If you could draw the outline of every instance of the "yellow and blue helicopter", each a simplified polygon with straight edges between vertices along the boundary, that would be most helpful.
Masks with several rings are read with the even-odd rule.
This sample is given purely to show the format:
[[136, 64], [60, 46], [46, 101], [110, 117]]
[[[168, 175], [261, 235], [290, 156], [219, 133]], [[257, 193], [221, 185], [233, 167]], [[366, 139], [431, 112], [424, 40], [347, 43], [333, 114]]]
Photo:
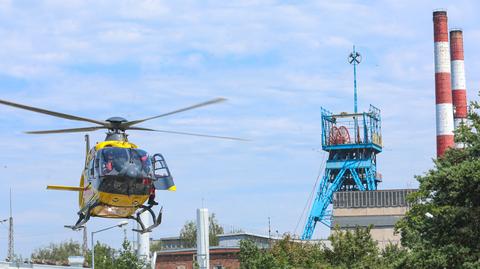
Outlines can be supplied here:
[[[59, 133], [88, 132], [103, 129], [107, 130], [105, 141], [96, 143], [91, 149], [88, 135], [86, 135], [86, 156], [85, 165], [80, 180], [79, 186], [57, 186], [49, 185], [46, 189], [79, 192], [79, 203], [78, 220], [74, 225], [64, 226], [76, 230], [80, 229], [92, 217], [135, 219], [141, 228], [133, 230], [142, 233], [149, 232], [160, 224], [162, 219], [162, 208], [157, 216], [151, 208], [158, 204], [155, 200], [155, 190], [162, 190], [176, 191], [176, 187], [164, 158], [160, 153], [151, 155], [128, 140], [126, 130], [134, 130], [158, 132], [234, 140], [245, 140], [239, 138], [153, 129], [134, 126], [146, 121], [225, 101], [225, 98], [216, 98], [211, 100], [152, 117], [132, 121], [128, 121], [121, 117], [112, 117], [104, 121], [96, 120], [62, 113], [16, 103], [0, 99], [0, 104], [66, 119], [96, 124], [95, 126], [66, 129], [35, 131], [25, 132], [29, 134], [48, 134]], [[139, 216], [148, 210], [153, 220], [153, 224], [146, 227]]]

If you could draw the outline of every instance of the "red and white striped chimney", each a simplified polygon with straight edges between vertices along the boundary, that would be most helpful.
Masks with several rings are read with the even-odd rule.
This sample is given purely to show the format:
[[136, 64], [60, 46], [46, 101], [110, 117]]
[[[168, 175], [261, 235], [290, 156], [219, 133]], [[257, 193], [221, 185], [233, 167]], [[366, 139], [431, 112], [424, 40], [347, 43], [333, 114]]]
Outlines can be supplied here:
[[[450, 43], [451, 65], [451, 78], [452, 92], [454, 112], [454, 126], [456, 130], [462, 122], [466, 123], [467, 117], [467, 108], [466, 87], [466, 83], [464, 63], [463, 35], [462, 30], [455, 29], [450, 31]], [[461, 145], [457, 143], [455, 147], [461, 147]]]
[[454, 128], [452, 99], [450, 65], [450, 54], [448, 38], [448, 34], [447, 15], [446, 11], [433, 11], [434, 33], [434, 43], [435, 65], [435, 86], [436, 108], [436, 121], [437, 143], [437, 157], [442, 156], [447, 149], [454, 146], [454, 136], [453, 132]]

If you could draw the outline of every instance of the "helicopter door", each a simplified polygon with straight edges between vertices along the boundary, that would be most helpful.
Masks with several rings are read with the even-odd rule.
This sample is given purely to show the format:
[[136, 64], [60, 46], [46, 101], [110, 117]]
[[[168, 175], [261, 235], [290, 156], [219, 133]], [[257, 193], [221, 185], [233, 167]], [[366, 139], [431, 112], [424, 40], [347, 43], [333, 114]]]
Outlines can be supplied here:
[[155, 178], [153, 182], [155, 189], [160, 190], [168, 190], [173, 187], [175, 186], [173, 179], [164, 158], [161, 154], [155, 154], [152, 159], [153, 159], [154, 174]]

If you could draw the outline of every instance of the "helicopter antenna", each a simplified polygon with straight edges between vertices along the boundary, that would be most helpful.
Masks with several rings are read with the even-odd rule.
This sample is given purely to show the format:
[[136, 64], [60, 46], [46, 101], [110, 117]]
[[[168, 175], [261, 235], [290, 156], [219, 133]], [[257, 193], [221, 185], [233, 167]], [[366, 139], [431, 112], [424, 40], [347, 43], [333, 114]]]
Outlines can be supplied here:
[[10, 189], [10, 208], [9, 227], [9, 232], [8, 251], [8, 258], [10, 262], [12, 262], [14, 257], [14, 245], [13, 228], [13, 224], [12, 207], [11, 188]]

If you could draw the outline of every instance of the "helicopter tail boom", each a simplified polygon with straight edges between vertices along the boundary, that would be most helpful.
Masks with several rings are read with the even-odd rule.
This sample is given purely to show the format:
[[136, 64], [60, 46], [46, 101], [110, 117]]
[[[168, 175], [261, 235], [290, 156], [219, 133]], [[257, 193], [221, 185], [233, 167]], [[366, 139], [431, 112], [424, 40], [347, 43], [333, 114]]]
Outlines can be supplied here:
[[53, 185], [49, 185], [48, 184], [47, 189], [52, 190], [70, 191], [83, 191], [86, 189], [82, 187], [64, 186]]

